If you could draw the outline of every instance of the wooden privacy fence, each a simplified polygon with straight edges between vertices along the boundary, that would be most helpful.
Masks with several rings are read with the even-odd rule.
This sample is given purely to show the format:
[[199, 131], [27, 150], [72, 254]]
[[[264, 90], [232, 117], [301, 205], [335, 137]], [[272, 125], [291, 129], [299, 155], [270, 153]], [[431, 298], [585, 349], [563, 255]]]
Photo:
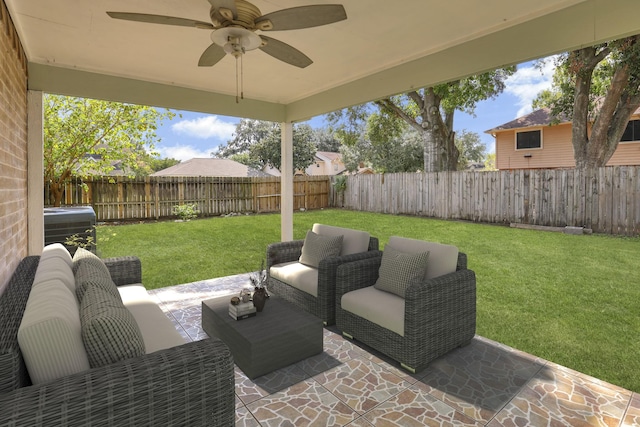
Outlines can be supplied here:
[[541, 170], [523, 170], [484, 172], [401, 173], [395, 174], [349, 176], [343, 198], [332, 189], [331, 204], [355, 210], [396, 214], [421, 215], [446, 219], [456, 219], [490, 223], [513, 223], [559, 227], [572, 226], [591, 228], [594, 232], [631, 236], [640, 234], [640, 166], [602, 168], [592, 171], [582, 171], [573, 169]]
[[[197, 204], [202, 216], [212, 216], [233, 213], [255, 212], [259, 213], [280, 211], [280, 177], [254, 178], [211, 177], [148, 177], [144, 178], [108, 177], [101, 177], [85, 180], [73, 180], [66, 185], [63, 200], [63, 205], [91, 205], [95, 212], [97, 221], [137, 220], [156, 219], [173, 216], [173, 206], [181, 204]], [[325, 176], [294, 177], [294, 209], [317, 209], [327, 207], [329, 202], [329, 178]], [[45, 187], [45, 204], [49, 199], [49, 190]]]

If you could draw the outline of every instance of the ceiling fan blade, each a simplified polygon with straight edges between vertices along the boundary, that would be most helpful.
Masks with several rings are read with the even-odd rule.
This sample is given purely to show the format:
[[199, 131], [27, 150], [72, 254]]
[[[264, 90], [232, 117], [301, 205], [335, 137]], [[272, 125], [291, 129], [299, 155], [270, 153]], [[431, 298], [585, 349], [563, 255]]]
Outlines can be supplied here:
[[342, 5], [334, 4], [336, 5], [315, 5], [303, 6], [285, 9], [270, 13], [254, 20], [257, 27], [260, 22], [269, 20], [272, 24], [273, 28], [265, 29], [272, 31], [291, 30], [307, 28], [329, 24], [347, 19], [346, 11]]
[[204, 29], [215, 29], [211, 23], [189, 19], [169, 16], [136, 13], [118, 12], [106, 12], [111, 18], [131, 21], [148, 23], [168, 25], [199, 28]]
[[233, 19], [237, 19], [238, 14], [237, 11], [236, 5], [234, 0], [209, 0], [209, 2], [213, 8], [217, 10], [221, 8], [223, 8], [231, 10], [233, 14]]
[[261, 50], [266, 53], [277, 59], [300, 68], [304, 68], [312, 64], [313, 62], [310, 58], [298, 50], [287, 44], [278, 40], [264, 36], [260, 36], [261, 38], [266, 44], [260, 47]]
[[214, 65], [220, 61], [221, 59], [225, 57], [226, 53], [223, 48], [213, 43], [204, 51], [199, 60], [198, 65], [202, 67], [208, 66], [209, 67]]

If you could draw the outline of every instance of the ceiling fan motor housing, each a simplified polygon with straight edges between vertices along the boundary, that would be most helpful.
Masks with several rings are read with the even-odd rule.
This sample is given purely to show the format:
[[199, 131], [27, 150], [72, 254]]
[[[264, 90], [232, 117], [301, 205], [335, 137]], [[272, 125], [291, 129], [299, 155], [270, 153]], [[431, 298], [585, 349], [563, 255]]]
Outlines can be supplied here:
[[254, 21], [262, 15], [262, 14], [259, 8], [252, 4], [244, 0], [235, 0], [236, 12], [235, 18], [232, 10], [222, 7], [218, 8], [212, 7], [210, 11], [210, 17], [215, 26], [226, 27], [232, 25], [237, 25], [252, 30], [256, 30]]

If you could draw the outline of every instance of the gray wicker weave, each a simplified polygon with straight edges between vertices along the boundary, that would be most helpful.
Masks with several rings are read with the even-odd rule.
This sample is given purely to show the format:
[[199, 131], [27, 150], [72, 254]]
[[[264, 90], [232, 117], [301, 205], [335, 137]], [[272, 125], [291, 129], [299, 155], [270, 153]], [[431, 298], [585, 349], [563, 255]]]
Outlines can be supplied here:
[[[318, 317], [327, 325], [333, 325], [335, 321], [335, 279], [338, 266], [344, 263], [380, 256], [378, 238], [370, 237], [368, 252], [343, 256], [326, 258], [320, 262], [318, 270], [318, 294], [317, 298], [312, 295], [291, 286], [272, 277], [268, 278], [268, 289], [289, 302]], [[289, 262], [297, 261], [300, 257], [304, 239], [295, 241], [272, 243], [267, 248], [267, 274], [273, 265]]]
[[365, 344], [399, 362], [406, 369], [417, 372], [423, 369], [433, 360], [458, 347], [468, 344], [475, 335], [476, 325], [476, 284], [475, 273], [467, 268], [467, 256], [463, 253], [459, 253], [457, 271], [440, 277], [410, 284], [405, 293], [405, 327], [404, 337], [398, 334], [342, 309], [340, 304], [342, 296], [348, 292], [373, 285], [377, 278], [382, 257], [371, 258], [341, 265], [337, 270], [336, 283], [336, 320], [337, 328]]
[[[30, 291], [39, 257], [27, 257], [20, 263], [0, 299], [0, 426], [7, 426], [202, 426], [232, 426], [235, 422], [234, 370], [233, 359], [227, 346], [219, 339], [208, 339], [187, 344], [72, 375], [49, 383], [32, 386], [18, 346], [17, 333]], [[107, 260], [110, 271], [117, 271], [119, 284], [140, 282], [139, 261], [126, 258], [123, 263], [116, 260]], [[133, 273], [127, 280], [126, 271]]]

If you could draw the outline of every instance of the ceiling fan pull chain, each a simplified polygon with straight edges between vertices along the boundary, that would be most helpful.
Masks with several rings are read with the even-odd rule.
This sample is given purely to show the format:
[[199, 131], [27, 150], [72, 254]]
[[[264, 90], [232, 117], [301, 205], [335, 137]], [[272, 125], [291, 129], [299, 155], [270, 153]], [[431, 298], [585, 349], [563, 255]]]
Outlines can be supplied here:
[[243, 86], [244, 77], [243, 72], [243, 56], [245, 55], [241, 55], [240, 58], [240, 70], [241, 74], [240, 81], [240, 99], [244, 99]]
[[238, 56], [235, 56], [236, 74], [236, 103], [239, 103], [239, 82], [238, 63]]

